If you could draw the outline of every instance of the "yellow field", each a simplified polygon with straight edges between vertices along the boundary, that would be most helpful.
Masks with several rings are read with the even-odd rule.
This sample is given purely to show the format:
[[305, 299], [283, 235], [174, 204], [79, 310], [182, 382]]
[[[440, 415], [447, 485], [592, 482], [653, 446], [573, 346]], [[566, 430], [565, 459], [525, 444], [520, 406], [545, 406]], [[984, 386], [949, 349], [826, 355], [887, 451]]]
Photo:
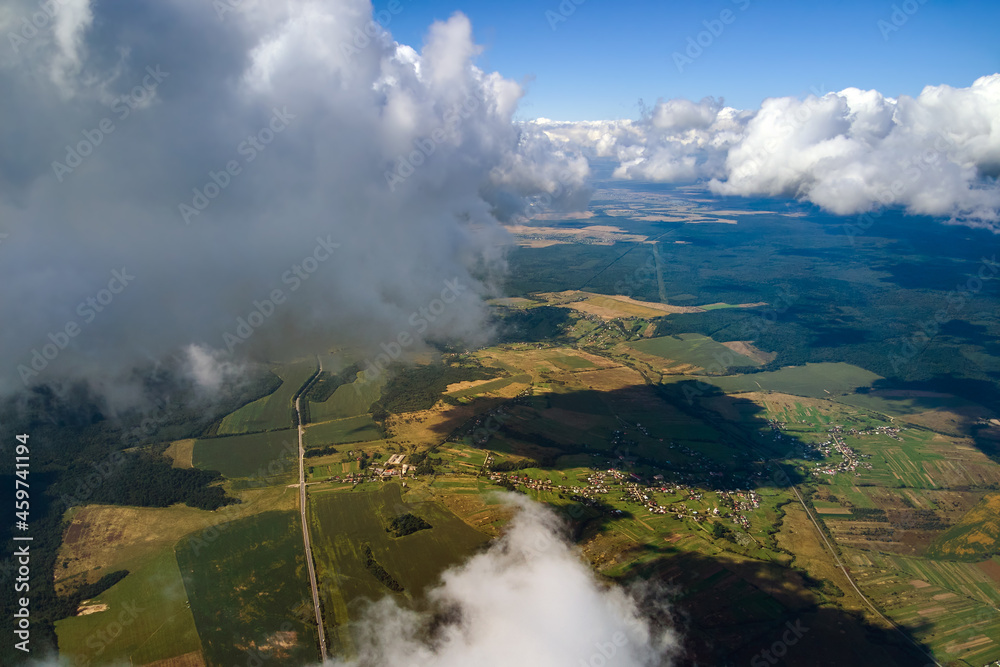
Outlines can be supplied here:
[[748, 357], [761, 364], [767, 364], [777, 358], [777, 353], [773, 352], [764, 352], [756, 347], [749, 341], [733, 341], [720, 343], [737, 353]]
[[164, 452], [164, 455], [173, 460], [173, 468], [193, 468], [193, 455], [195, 439], [187, 439], [173, 442]]
[[994, 493], [984, 497], [980, 504], [968, 512], [957, 524], [947, 531], [933, 547], [935, 553], [944, 556], [973, 557], [994, 552], [1000, 536], [1000, 493]]
[[627, 296], [618, 295], [612, 296], [574, 290], [561, 292], [537, 294], [538, 298], [543, 298], [551, 305], [567, 307], [588, 314], [594, 315], [606, 320], [625, 318], [651, 318], [660, 317], [667, 313], [696, 313], [705, 311], [699, 307], [675, 306], [661, 303], [640, 301]]
[[840, 599], [840, 603], [844, 608], [863, 612], [870, 622], [880, 626], [884, 625], [883, 621], [875, 617], [849, 584], [842, 572], [836, 565], [833, 559], [801, 505], [795, 502], [784, 507], [786, 512], [777, 536], [777, 542], [780, 547], [795, 555], [794, 564], [818, 579], [825, 579], [834, 583], [844, 592], [844, 597]]

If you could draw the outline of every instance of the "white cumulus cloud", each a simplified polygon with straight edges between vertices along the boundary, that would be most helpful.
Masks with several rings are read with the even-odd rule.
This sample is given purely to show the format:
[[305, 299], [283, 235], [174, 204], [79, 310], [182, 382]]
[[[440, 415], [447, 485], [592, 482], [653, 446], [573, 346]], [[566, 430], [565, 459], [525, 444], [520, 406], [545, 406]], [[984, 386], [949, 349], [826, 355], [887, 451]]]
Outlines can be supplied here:
[[1000, 173], [1000, 73], [978, 78], [970, 87], [928, 86], [917, 96], [887, 97], [877, 91], [852, 88], [803, 98], [767, 98], [758, 110], [735, 110], [710, 97], [697, 102], [680, 99], [660, 101], [637, 121], [567, 123], [539, 120], [533, 125], [564, 146], [595, 157], [615, 157], [619, 164], [614, 176], [620, 178], [670, 182], [705, 181], [717, 194], [745, 196], [793, 196], [840, 215], [854, 215], [884, 207], [899, 208], [910, 214], [950, 218], [961, 223], [999, 229], [1000, 191], [996, 180]]
[[[334, 667], [399, 667], [418, 664], [424, 667], [509, 667], [513, 665], [564, 667], [611, 665], [619, 667], [654, 667], [670, 665], [679, 652], [678, 634], [661, 620], [665, 602], [647, 596], [640, 605], [636, 594], [598, 582], [576, 549], [565, 540], [559, 518], [548, 508], [516, 494], [507, 494], [507, 499], [518, 511], [501, 540], [463, 565], [444, 573], [442, 584], [429, 593], [430, 610], [422, 613], [402, 608], [388, 597], [372, 605], [352, 627], [357, 638], [358, 656], [347, 661], [333, 661]], [[661, 618], [655, 621], [640, 608], [655, 605]]]
[[[0, 12], [1, 27], [15, 37], [19, 48], [0, 51], [0, 210], [0, 316], [19, 325], [0, 331], [0, 391], [81, 376], [106, 384], [140, 362], [193, 350], [221, 350], [231, 357], [262, 360], [341, 347], [365, 355], [405, 333], [417, 341], [445, 338], [479, 342], [488, 335], [483, 297], [495, 294], [508, 237], [498, 219], [524, 208], [523, 198], [552, 190], [553, 179], [568, 173], [563, 197], [572, 197], [588, 172], [586, 161], [533, 148], [513, 118], [523, 91], [517, 83], [478, 68], [470, 23], [461, 13], [430, 26], [421, 52], [394, 41], [390, 32], [376, 23], [368, 0], [215, 3], [198, 0], [140, 0], [123, 4], [67, 0], [29, 29], [39, 5], [33, 0], [9, 0]], [[430, 306], [455, 282], [461, 286], [445, 310], [413, 326], [412, 314]], [[109, 281], [114, 270], [132, 276], [126, 287]], [[215, 376], [206, 371], [198, 376], [212, 386]]]

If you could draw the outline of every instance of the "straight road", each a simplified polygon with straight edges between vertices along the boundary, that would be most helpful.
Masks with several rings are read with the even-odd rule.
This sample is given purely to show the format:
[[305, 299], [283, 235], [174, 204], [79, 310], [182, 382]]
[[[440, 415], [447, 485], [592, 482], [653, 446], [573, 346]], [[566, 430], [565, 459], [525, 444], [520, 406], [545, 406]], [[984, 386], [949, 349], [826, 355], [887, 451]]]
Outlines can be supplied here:
[[299, 501], [305, 554], [310, 581], [317, 625], [321, 656], [321, 660], [325, 660], [328, 655], [317, 581], [311, 548], [309, 528], [306, 515], [306, 491], [304, 457], [304, 423], [301, 402], [309, 389], [322, 372], [322, 361], [317, 355], [318, 371], [311, 381], [304, 386], [296, 399], [295, 406], [298, 424], [299, 462]]
[[[842, 573], [853, 590], [873, 613], [919, 651], [928, 657], [930, 661], [925, 667], [942, 667], [935, 657], [903, 630], [899, 625], [883, 614], [861, 590], [822, 529], [790, 477], [786, 477], [787, 487], [791, 489], [832, 558], [836, 566]], [[763, 460], [767, 460], [781, 469], [781, 461], [783, 457], [774, 457], [769, 453], [760, 448], [750, 435], [741, 429], [698, 410], [694, 417], [703, 419], [724, 432], [743, 442]], [[778, 478], [773, 479], [780, 486], [784, 486]]]
[[853, 590], [870, 609], [876, 615], [884, 622], [894, 629], [907, 641], [925, 655], [938, 667], [942, 667], [940, 663], [922, 646], [903, 631], [901, 627], [883, 614], [859, 588], [848, 570], [839, 557], [835, 549], [828, 539], [811, 512], [797, 488], [793, 484], [789, 485], [822, 541], [833, 558], [836, 565], [841, 571]]

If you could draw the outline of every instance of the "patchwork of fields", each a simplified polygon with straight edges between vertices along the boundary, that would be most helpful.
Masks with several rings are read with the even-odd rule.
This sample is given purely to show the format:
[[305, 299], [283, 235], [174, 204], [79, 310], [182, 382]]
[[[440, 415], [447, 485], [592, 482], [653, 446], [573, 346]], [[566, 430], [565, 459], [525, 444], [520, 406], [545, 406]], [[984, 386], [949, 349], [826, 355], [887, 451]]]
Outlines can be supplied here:
[[812, 363], [801, 366], [787, 367], [777, 371], [731, 376], [664, 376], [664, 383], [691, 382], [702, 382], [716, 387], [721, 391], [729, 394], [760, 391], [769, 391], [815, 398], [823, 398], [852, 393], [855, 389], [869, 386], [881, 378], [875, 374], [850, 364], [838, 363]]
[[339, 386], [327, 400], [321, 402], [309, 401], [309, 408], [310, 422], [320, 422], [349, 418], [367, 414], [373, 403], [381, 397], [381, 389], [384, 383], [384, 376], [370, 381], [363, 378], [357, 378], [352, 382]]
[[315, 424], [308, 425], [305, 430], [304, 445], [309, 448], [374, 441], [382, 439], [382, 433], [379, 427], [369, 415], [363, 415]]
[[243, 435], [200, 439], [195, 442], [192, 462], [195, 467], [218, 471], [228, 478], [253, 478], [263, 483], [275, 483], [290, 479], [294, 475], [297, 465], [297, 433], [294, 428]]
[[[353, 645], [346, 624], [356, 616], [364, 600], [373, 600], [392, 594], [402, 599], [415, 600], [425, 590], [436, 583], [438, 575], [451, 565], [458, 564], [487, 541], [487, 537], [473, 529], [449, 511], [432, 502], [406, 503], [401, 496], [401, 487], [394, 482], [370, 491], [310, 493], [309, 519], [313, 524], [314, 552], [324, 605], [325, 620], [332, 643], [342, 649]], [[412, 513], [427, 521], [433, 527], [401, 538], [393, 538], [387, 530], [389, 520], [406, 513]], [[370, 548], [375, 559], [403, 589], [403, 594], [395, 594], [374, 576], [365, 565], [365, 548]]]
[[218, 435], [228, 435], [286, 429], [294, 426], [294, 396], [316, 370], [315, 362], [303, 362], [277, 368], [275, 372], [282, 380], [281, 386], [273, 393], [244, 406], [224, 418], [218, 428]]
[[130, 664], [147, 664], [185, 654], [201, 654], [202, 646], [178, 564], [171, 550], [163, 550], [106, 592], [85, 603], [85, 607], [96, 612], [64, 619], [56, 625], [61, 651], [68, 659], [85, 664], [108, 664], [119, 662]]
[[657, 337], [638, 341], [630, 344], [636, 350], [679, 363], [686, 363], [704, 369], [711, 369], [713, 373], [723, 372], [727, 370], [759, 366], [759, 362], [732, 350], [708, 337], [697, 334], [681, 334], [676, 336]]
[[251, 648], [264, 658], [286, 664], [304, 664], [318, 659], [318, 641], [314, 627], [308, 621], [311, 608], [298, 512], [266, 512], [259, 515], [233, 522], [196, 540], [183, 540], [176, 545], [176, 556], [193, 616], [197, 625], [207, 663], [211, 665], [240, 664]]
[[[979, 407], [949, 395], [897, 395], [873, 388], [881, 377], [849, 363], [815, 363], [741, 375], [700, 375], [725, 359], [726, 373], [759, 367], [762, 362], [700, 333], [647, 337], [649, 322], [589, 319], [572, 314], [566, 329], [579, 338], [558, 345], [514, 342], [477, 351], [473, 360], [490, 371], [444, 388], [432, 408], [378, 415], [377, 404], [393, 388], [385, 377], [376, 382], [347, 381], [309, 403], [304, 443], [320, 456], [308, 457], [308, 511], [328, 639], [340, 656], [355, 653], [350, 624], [368, 601], [388, 596], [414, 606], [444, 571], [485, 547], [512, 515], [497, 493], [513, 487], [561, 512], [585, 558], [604, 576], [624, 582], [653, 575], [675, 582], [685, 614], [701, 619], [690, 635], [703, 644], [703, 661], [750, 661], [762, 646], [777, 640], [790, 617], [814, 624], [801, 650], [821, 655], [850, 639], [855, 664], [904, 664], [910, 651], [850, 587], [801, 507], [775, 470], [787, 470], [867, 597], [910, 636], [944, 658], [976, 663], [1000, 657], [998, 597], [1000, 522], [996, 521], [1000, 468], [964, 437], [928, 427], [928, 414], [942, 411], [973, 419]], [[290, 413], [292, 398], [316, 369], [310, 362], [279, 367], [280, 389], [225, 416], [213, 436], [175, 443], [168, 451], [176, 464], [221, 471], [232, 493], [273, 494], [275, 510], [259, 500], [239, 515], [195, 525], [200, 510], [178, 520], [153, 548], [128, 545], [135, 571], [91, 602], [109, 609], [60, 621], [59, 636], [72, 655], [85, 658], [102, 623], [134, 597], [149, 595], [171, 615], [135, 623], [103, 652], [134, 663], [181, 657], [192, 664], [237, 664], [251, 651], [282, 664], [303, 664], [318, 658], [294, 490], [298, 441]], [[427, 457], [428, 472], [388, 483], [372, 480], [369, 468], [397, 455]], [[93, 564], [109, 555], [73, 548], [72, 581], [96, 578]], [[411, 513], [432, 526], [397, 539], [386, 530], [392, 519]], [[863, 465], [835, 474], [827, 472], [842, 455], [831, 444], [832, 434]], [[595, 308], [637, 309], [641, 304], [588, 297]], [[686, 371], [675, 375], [651, 373], [658, 360]], [[609, 490], [598, 491], [609, 469], [620, 475]], [[541, 301], [515, 303], [515, 310], [530, 313]]]

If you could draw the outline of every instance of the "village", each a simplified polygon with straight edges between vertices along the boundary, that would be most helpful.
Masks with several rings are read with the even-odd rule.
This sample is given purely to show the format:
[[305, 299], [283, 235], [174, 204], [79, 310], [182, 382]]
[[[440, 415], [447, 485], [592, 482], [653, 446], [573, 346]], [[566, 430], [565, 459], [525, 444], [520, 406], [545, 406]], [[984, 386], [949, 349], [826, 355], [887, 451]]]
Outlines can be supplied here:
[[[763, 459], [734, 460], [732, 466], [726, 466], [685, 444], [662, 440], [664, 449], [677, 453], [677, 461], [665, 458], [652, 462], [632, 454], [642, 448], [629, 434], [632, 430], [647, 438], [654, 437], [641, 423], [631, 424], [619, 418], [623, 426], [610, 434], [610, 452], [592, 452], [594, 460], [587, 475], [578, 477], [579, 483], [557, 483], [546, 473], [538, 474], [534, 460], [497, 460], [497, 454], [483, 446], [502, 429], [511, 417], [508, 403], [476, 417], [453, 434], [448, 441], [484, 450], [485, 458], [472, 469], [458, 470], [445, 458], [442, 468], [433, 469], [406, 463], [407, 454], [394, 454], [384, 461], [350, 452], [349, 456], [358, 462], [360, 470], [327, 477], [326, 482], [356, 485], [366, 482], [383, 482], [398, 478], [405, 487], [408, 480], [433, 477], [441, 472], [482, 477], [503, 488], [528, 492], [556, 494], [613, 516], [620, 516], [624, 513], [610, 504], [638, 507], [651, 514], [667, 515], [701, 524], [709, 519], [730, 521], [744, 531], [750, 532], [753, 513], [761, 507], [761, 499], [755, 487], [771, 473], [771, 466]], [[859, 453], [845, 443], [844, 438], [883, 435], [899, 440], [899, 427], [883, 426], [862, 431], [835, 426], [827, 429], [828, 439], [815, 443], [804, 442], [787, 434], [785, 422], [769, 420], [772, 436], [777, 441], [794, 440], [797, 457], [818, 462], [811, 472], [813, 476], [853, 473], [872, 468], [867, 455]], [[514, 402], [523, 404], [527, 397], [521, 394]], [[837, 463], [827, 460], [840, 457]]]
[[[536, 491], [571, 494], [570, 499], [592, 506], [597, 506], [593, 501], [600, 496], [616, 493], [615, 499], [640, 506], [652, 514], [671, 514], [678, 519], [687, 519], [700, 523], [711, 516], [728, 519], [745, 530], [750, 530], [750, 522], [746, 514], [760, 508], [761, 502], [759, 494], [754, 490], [715, 491], [719, 504], [708, 511], [692, 509], [684, 501], [706, 502], [705, 495], [713, 492], [682, 484], [664, 482], [663, 475], [655, 475], [651, 481], [645, 481], [636, 473], [609, 468], [605, 470], [593, 470], [586, 478], [586, 486], [555, 484], [548, 480], [535, 479], [526, 474], [489, 473], [488, 478], [496, 484]], [[669, 494], [679, 498], [665, 505], [657, 501], [655, 494]], [[621, 510], [609, 510], [611, 514], [622, 515]]]

